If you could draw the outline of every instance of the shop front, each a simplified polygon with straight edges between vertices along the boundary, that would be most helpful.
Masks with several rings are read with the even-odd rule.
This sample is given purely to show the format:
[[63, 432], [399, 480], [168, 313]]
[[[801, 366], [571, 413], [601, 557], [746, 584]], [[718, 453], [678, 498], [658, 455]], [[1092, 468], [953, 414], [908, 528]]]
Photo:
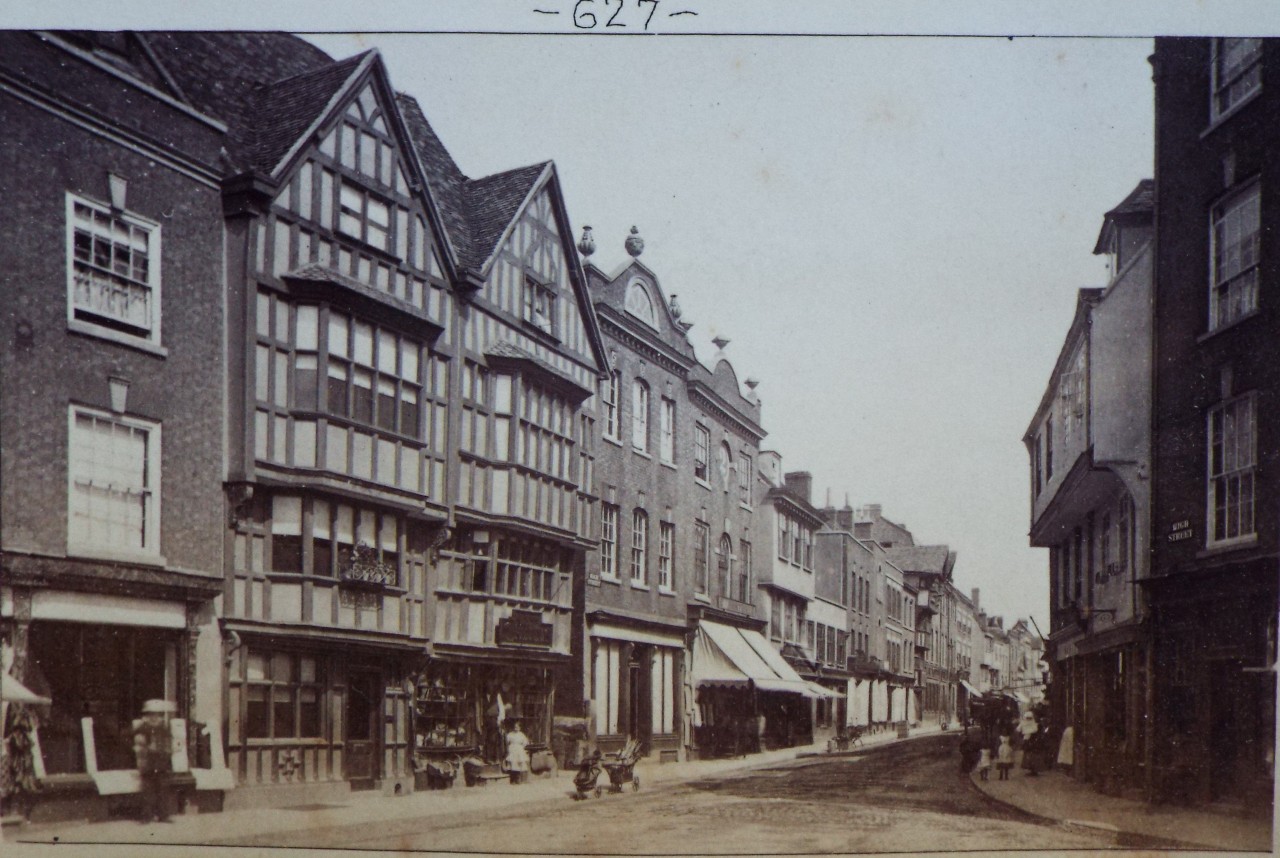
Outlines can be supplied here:
[[818, 695], [756, 630], [703, 619], [697, 622], [692, 650], [691, 681], [694, 689], [693, 732], [695, 751], [699, 757], [729, 756], [813, 743], [813, 708], [811, 703]]
[[[20, 724], [29, 735], [28, 756], [22, 760], [6, 759], [6, 810], [27, 813], [36, 821], [76, 817], [100, 818], [134, 813], [141, 787], [133, 747], [134, 724], [147, 700], [165, 700], [173, 711], [175, 786], [190, 800], [209, 810], [220, 807], [222, 792], [234, 786], [224, 766], [216, 729], [219, 703], [216, 693], [197, 696], [198, 687], [217, 687], [217, 633], [208, 602], [158, 598], [162, 591], [152, 587], [146, 597], [52, 589], [34, 590], [19, 586], [4, 588], [2, 596], [7, 673], [47, 704], [5, 703], [6, 737]], [[14, 789], [13, 774], [26, 772], [25, 782]]]
[[412, 789], [409, 710], [412, 677], [424, 658], [421, 645], [371, 640], [353, 633], [251, 629], [242, 621], [228, 630], [234, 633], [227, 661], [227, 735], [229, 762], [243, 788], [229, 807], [244, 807], [324, 800], [362, 789], [407, 790]]
[[592, 702], [592, 724], [596, 746], [603, 752], [617, 751], [631, 738], [640, 743], [642, 754], [666, 761], [676, 761], [681, 758], [682, 740], [680, 714], [683, 708], [684, 624], [664, 624], [613, 615], [600, 611], [588, 616], [588, 631], [591, 642], [590, 698]]

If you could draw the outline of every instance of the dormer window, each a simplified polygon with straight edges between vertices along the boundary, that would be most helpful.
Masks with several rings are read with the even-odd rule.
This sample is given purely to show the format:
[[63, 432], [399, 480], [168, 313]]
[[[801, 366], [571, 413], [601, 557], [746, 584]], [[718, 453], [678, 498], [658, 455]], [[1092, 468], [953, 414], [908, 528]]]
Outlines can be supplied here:
[[627, 290], [625, 307], [627, 312], [642, 321], [650, 327], [657, 328], [657, 319], [653, 300], [643, 281], [637, 280], [631, 282]]

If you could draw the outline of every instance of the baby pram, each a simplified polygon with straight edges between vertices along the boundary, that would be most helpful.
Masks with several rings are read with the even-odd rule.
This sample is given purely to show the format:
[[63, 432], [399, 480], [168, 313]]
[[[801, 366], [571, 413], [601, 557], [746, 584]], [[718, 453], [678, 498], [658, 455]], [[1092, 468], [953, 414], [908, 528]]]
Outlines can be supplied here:
[[602, 754], [597, 751], [583, 760], [574, 778], [577, 799], [584, 799], [591, 795], [599, 798], [604, 790], [597, 782], [602, 769], [608, 774], [610, 781], [610, 791], [617, 793], [622, 792], [626, 784], [630, 783], [634, 792], [640, 788], [640, 779], [633, 769], [640, 758], [640, 744], [633, 739], [629, 739], [623, 748], [616, 753]]

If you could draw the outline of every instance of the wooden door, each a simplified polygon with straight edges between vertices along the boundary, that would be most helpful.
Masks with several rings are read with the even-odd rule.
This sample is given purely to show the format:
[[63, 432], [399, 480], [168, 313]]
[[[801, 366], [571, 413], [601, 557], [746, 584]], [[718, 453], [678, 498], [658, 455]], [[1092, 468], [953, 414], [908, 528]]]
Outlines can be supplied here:
[[381, 773], [379, 764], [381, 757], [379, 723], [380, 719], [382, 679], [379, 672], [366, 670], [353, 670], [349, 677], [345, 714], [345, 778], [352, 782], [353, 788], [373, 788]]

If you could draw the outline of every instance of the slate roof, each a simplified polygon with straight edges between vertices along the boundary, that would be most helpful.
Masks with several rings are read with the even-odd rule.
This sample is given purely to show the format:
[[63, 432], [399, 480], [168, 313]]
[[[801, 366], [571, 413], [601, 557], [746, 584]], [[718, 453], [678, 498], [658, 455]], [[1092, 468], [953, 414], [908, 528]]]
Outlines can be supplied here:
[[886, 549], [886, 557], [904, 572], [931, 574], [945, 574], [954, 563], [955, 556], [946, 545], [919, 545], [911, 546], [893, 547]]
[[544, 162], [499, 173], [478, 179], [471, 179], [464, 175], [434, 131], [415, 98], [403, 93], [398, 96], [401, 111], [461, 266], [478, 270], [488, 258], [536, 181], [542, 174], [549, 162]]
[[267, 32], [203, 32], [170, 31], [145, 33], [146, 42], [194, 108], [229, 124], [227, 152], [235, 165], [245, 167], [254, 164], [255, 125], [263, 89], [268, 85], [333, 66], [334, 61], [327, 53], [291, 34]]
[[1135, 222], [1150, 221], [1154, 212], [1154, 180], [1144, 178], [1125, 198], [1122, 202], [1105, 214], [1103, 224], [1093, 250], [1094, 255], [1108, 252], [1107, 244], [1112, 230], [1117, 222]]
[[[194, 108], [226, 123], [229, 169], [271, 171], [367, 56], [367, 52], [339, 61], [304, 40], [290, 34], [266, 32], [147, 32], [145, 42]], [[485, 262], [549, 162], [542, 162], [472, 180], [463, 174], [430, 125], [415, 98], [403, 93], [397, 95], [398, 106], [427, 178], [428, 187], [461, 267], [478, 269]]]
[[506, 228], [518, 212], [521, 204], [550, 162], [541, 162], [466, 182], [466, 202], [471, 232], [471, 256], [463, 263], [469, 267], [479, 268], [493, 251]]
[[367, 56], [367, 52], [336, 63], [294, 76], [272, 84], [260, 86], [257, 106], [251, 122], [254, 138], [252, 158], [254, 165], [268, 171], [272, 170], [298, 139], [311, 125], [341, 87]]
[[498, 341], [489, 347], [485, 353], [486, 357], [513, 360], [526, 362], [562, 386], [567, 386], [576, 391], [589, 395], [595, 392], [588, 388], [584, 388], [580, 383], [551, 364], [543, 360], [536, 355], [521, 348], [507, 341]]

